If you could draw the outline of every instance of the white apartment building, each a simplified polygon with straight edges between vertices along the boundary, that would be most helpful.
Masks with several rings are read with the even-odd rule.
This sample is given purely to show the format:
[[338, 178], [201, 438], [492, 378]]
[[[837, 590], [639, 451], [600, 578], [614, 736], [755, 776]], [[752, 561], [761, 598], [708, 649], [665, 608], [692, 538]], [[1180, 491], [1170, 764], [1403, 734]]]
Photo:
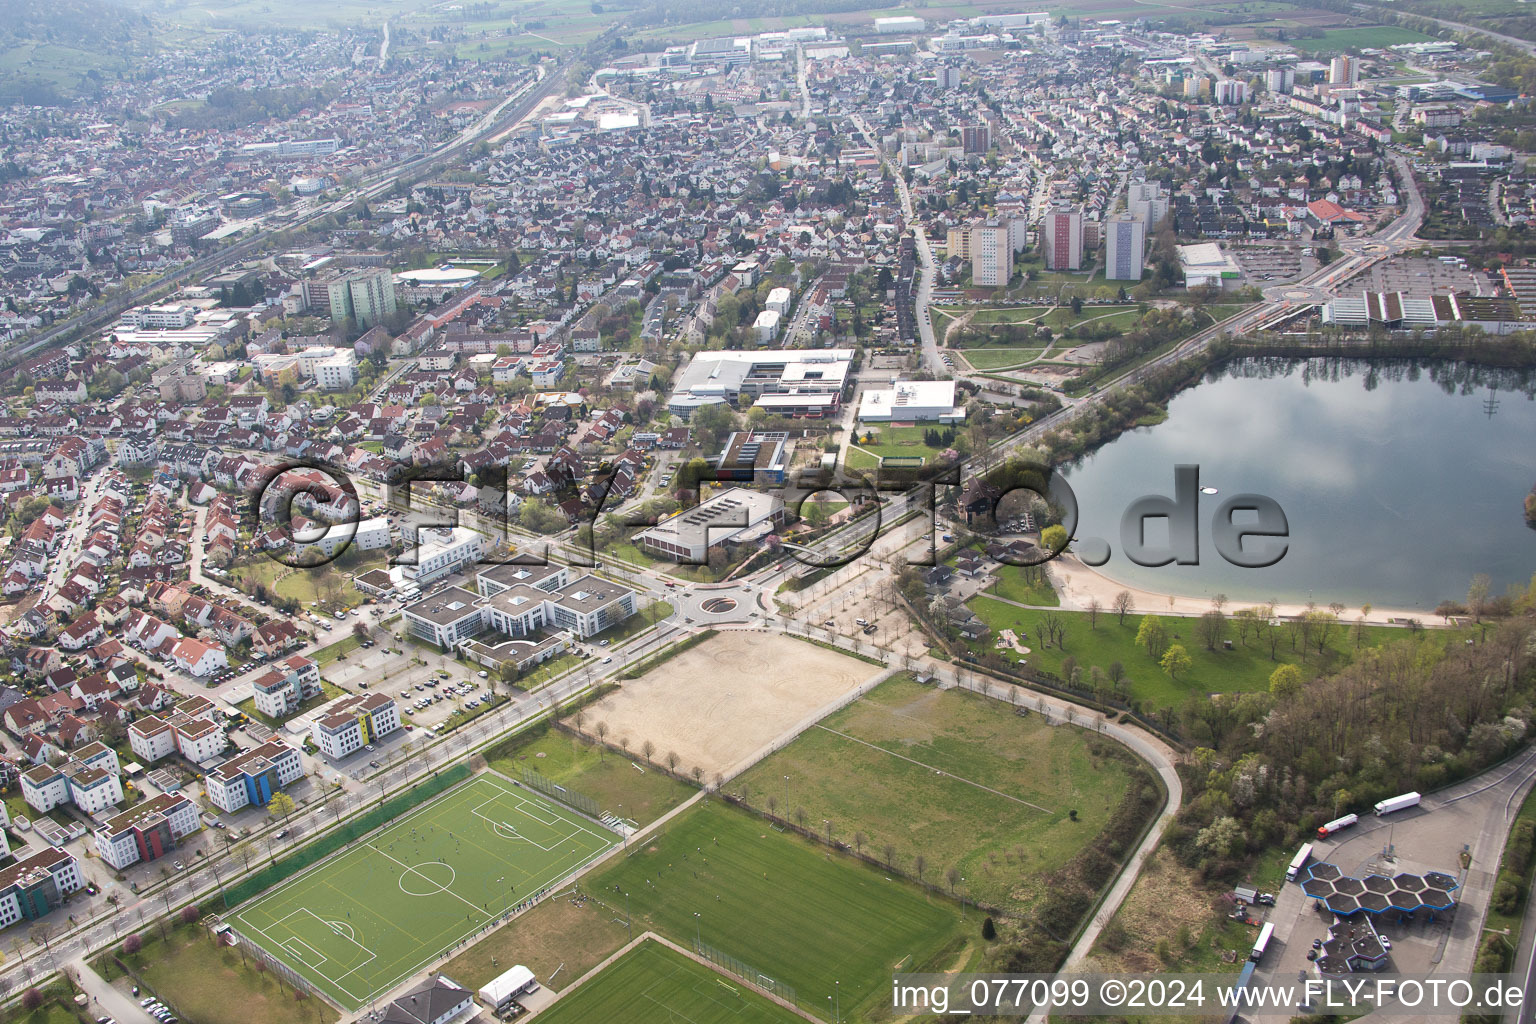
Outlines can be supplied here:
[[265, 806], [274, 794], [301, 778], [304, 774], [299, 751], [280, 740], [271, 741], [242, 753], [209, 771], [204, 779], [207, 796], [219, 809], [232, 813], [248, 805]]
[[330, 357], [314, 363], [314, 378], [318, 387], [324, 390], [346, 390], [355, 386], [357, 379], [357, 360], [354, 352], [350, 350], [343, 350]]
[[49, 847], [33, 855], [19, 860], [0, 871], [0, 929], [24, 920], [32, 920], [42, 917], [61, 904], [66, 896], [82, 888], [85, 883], [75, 858], [69, 853], [57, 847]]
[[319, 695], [322, 691], [321, 679], [318, 664], [311, 658], [301, 655], [294, 655], [274, 664], [252, 681], [251, 688], [257, 710], [268, 717], [282, 719], [295, 712], [304, 701]]
[[322, 555], [327, 558], [333, 557], [337, 552], [351, 547], [361, 551], [374, 550], [388, 547], [391, 541], [390, 524], [386, 517], [374, 517], [357, 523], [354, 529], [342, 524], [323, 525], [294, 530], [292, 550], [296, 556]]
[[376, 692], [355, 695], [339, 700], [328, 709], [326, 714], [311, 725], [311, 737], [322, 753], [333, 759], [340, 759], [402, 728], [398, 707], [394, 699], [385, 694]]
[[1008, 224], [992, 221], [972, 228], [970, 234], [970, 249], [973, 283], [980, 287], [1004, 287], [1012, 277], [1014, 251]]
[[1132, 214], [1127, 213], [1115, 216], [1106, 223], [1106, 279], [1139, 282], [1143, 274], [1146, 225]]
[[93, 742], [79, 749], [71, 759], [57, 765], [44, 764], [36, 766], [21, 775], [21, 792], [27, 803], [41, 814], [63, 804], [73, 803], [84, 812], [93, 815], [121, 803], [124, 797], [116, 753], [104, 744]]
[[[415, 565], [402, 565], [404, 578], [421, 585], [479, 561], [486, 551], [484, 535], [464, 527], [446, 528], [422, 528], [416, 531]], [[407, 537], [408, 545], [412, 538]]]
[[137, 862], [156, 859], [175, 849], [179, 840], [200, 828], [197, 805], [180, 793], [164, 793], [151, 798], [108, 820], [93, 832], [93, 841], [98, 855], [118, 872]]

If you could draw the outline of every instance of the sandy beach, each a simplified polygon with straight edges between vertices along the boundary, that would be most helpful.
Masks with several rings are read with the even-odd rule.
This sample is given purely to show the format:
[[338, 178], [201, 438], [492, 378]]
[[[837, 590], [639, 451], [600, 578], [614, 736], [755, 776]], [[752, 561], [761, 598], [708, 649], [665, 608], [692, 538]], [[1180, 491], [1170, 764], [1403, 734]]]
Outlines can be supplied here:
[[[1084, 610], [1092, 598], [1097, 598], [1105, 610], [1112, 609], [1115, 596], [1122, 591], [1129, 591], [1133, 597], [1135, 613], [1197, 616], [1211, 609], [1210, 598], [1173, 595], [1152, 592], [1114, 579], [1097, 569], [1088, 567], [1069, 551], [1052, 562], [1051, 572], [1064, 609]], [[1365, 622], [1380, 625], [1405, 625], [1408, 619], [1417, 619], [1426, 627], [1443, 625], [1441, 618], [1423, 610], [1404, 610], [1372, 606]], [[1299, 615], [1307, 610], [1305, 603], [1276, 603], [1275, 614], [1283, 617]], [[1339, 618], [1352, 623], [1360, 618], [1362, 609], [1358, 606], [1346, 606]], [[1240, 608], [1253, 606], [1256, 602], [1231, 600], [1224, 607], [1228, 614]], [[1319, 601], [1317, 607], [1327, 611], [1327, 603]]]

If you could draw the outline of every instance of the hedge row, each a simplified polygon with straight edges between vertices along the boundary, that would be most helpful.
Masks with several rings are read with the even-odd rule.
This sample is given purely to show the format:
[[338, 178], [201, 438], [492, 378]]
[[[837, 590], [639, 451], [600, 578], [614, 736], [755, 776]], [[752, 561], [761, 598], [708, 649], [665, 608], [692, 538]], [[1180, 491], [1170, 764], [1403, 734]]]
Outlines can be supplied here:
[[230, 908], [253, 897], [344, 847], [396, 817], [423, 803], [470, 776], [471, 768], [462, 762], [397, 795], [371, 810], [355, 817], [274, 863], [268, 865], [226, 891], [225, 897]]

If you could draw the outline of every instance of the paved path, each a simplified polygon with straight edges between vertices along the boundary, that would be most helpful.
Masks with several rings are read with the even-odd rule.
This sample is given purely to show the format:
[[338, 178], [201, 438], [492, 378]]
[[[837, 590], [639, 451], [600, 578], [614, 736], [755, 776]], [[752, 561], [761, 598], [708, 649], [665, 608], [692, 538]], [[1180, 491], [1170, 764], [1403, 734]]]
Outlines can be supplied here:
[[76, 959], [68, 965], [76, 972], [81, 989], [94, 1000], [89, 1009], [91, 1016], [109, 1015], [120, 1024], [158, 1024], [136, 1001], [110, 984], [91, 968], [85, 959]]

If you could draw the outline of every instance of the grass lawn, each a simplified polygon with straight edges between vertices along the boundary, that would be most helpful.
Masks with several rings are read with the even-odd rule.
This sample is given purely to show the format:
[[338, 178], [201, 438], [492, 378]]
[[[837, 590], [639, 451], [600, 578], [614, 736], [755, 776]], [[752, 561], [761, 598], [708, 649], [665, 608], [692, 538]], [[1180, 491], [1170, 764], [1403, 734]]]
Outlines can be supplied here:
[[1412, 30], [1395, 26], [1369, 26], [1326, 30], [1320, 38], [1293, 38], [1288, 40], [1288, 44], [1303, 52], [1341, 51], [1346, 49], [1383, 48], [1398, 44], [1431, 41], [1434, 37]]
[[351, 632], [340, 639], [324, 647], [317, 649], [312, 656], [318, 665], [322, 667], [335, 661], [342, 655], [360, 648], [361, 638]]
[[959, 350], [964, 359], [977, 369], [998, 369], [1028, 362], [1040, 357], [1045, 350], [1041, 348], [985, 348], [969, 349]]
[[673, 614], [675, 607], [668, 602], [659, 600], [642, 607], [639, 613], [588, 638], [587, 643], [600, 644], [605, 640], [615, 645], [647, 629]]
[[228, 920], [347, 1009], [356, 1010], [473, 935], [493, 925], [505, 913], [611, 847], [618, 837], [601, 827], [495, 775], [487, 774], [403, 817], [366, 842], [360, 842], [232, 914]]
[[772, 798], [784, 816], [786, 792], [790, 817], [813, 824], [831, 820], [835, 838], [856, 844], [883, 861], [887, 843], [894, 847], [890, 862], [896, 869], [913, 875], [918, 854], [926, 858], [925, 877], [942, 885], [950, 868], [957, 869], [971, 898], [1014, 909], [1024, 909], [1040, 895], [1040, 879], [1063, 866], [1102, 831], [1128, 786], [1127, 762], [1115, 746], [1096, 742], [1080, 729], [1052, 727], [1035, 714], [1020, 718], [1008, 705], [959, 690], [942, 691], [920, 685], [904, 672], [809, 730], [733, 782], [732, 791], [763, 807]]
[[[865, 452], [879, 457], [900, 456], [919, 456], [928, 458], [943, 451], [943, 447], [930, 447], [924, 440], [925, 431], [936, 430], [942, 433], [948, 427], [935, 424], [927, 425], [899, 426], [887, 425], [877, 426], [865, 425], [859, 435], [858, 447]], [[873, 434], [873, 440], [867, 443], [861, 439], [868, 434]]]
[[596, 900], [577, 901], [567, 897], [545, 900], [493, 932], [442, 966], [443, 973], [475, 991], [517, 963], [528, 967], [543, 986], [561, 992], [624, 945], [629, 939], [622, 906], [616, 908]]
[[1037, 581], [1026, 578], [1026, 567], [1005, 565], [996, 568], [997, 581], [986, 591], [1001, 598], [1026, 604], [1056, 607], [1060, 604], [1059, 598], [1047, 575], [1045, 579]]
[[552, 730], [530, 741], [514, 739], [487, 754], [489, 765], [511, 779], [521, 780], [524, 767], [533, 769], [572, 791], [590, 797], [602, 808], [642, 825], [649, 823], [688, 798], [695, 791], [692, 787], [661, 772], [637, 772], [628, 759], [598, 745], [556, 730]]
[[627, 538], [620, 537], [603, 546], [601, 550], [605, 553], [622, 560], [643, 567], [649, 567], [657, 563], [658, 559], [650, 555]]
[[[1112, 611], [1099, 612], [1096, 628], [1090, 628], [1088, 612], [1056, 611], [1066, 625], [1066, 648], [1042, 649], [1037, 642], [1043, 635], [1039, 625], [1043, 611], [1030, 611], [980, 596], [967, 603], [974, 613], [994, 629], [994, 637], [971, 645], [979, 653], [992, 649], [996, 633], [1003, 628], [1028, 631], [1029, 664], [1057, 674], [1068, 656], [1086, 671], [1092, 665], [1106, 668], [1116, 660], [1125, 667], [1131, 697], [1158, 707], [1179, 707], [1188, 696], [1267, 690], [1270, 674], [1282, 663], [1296, 664], [1308, 679], [1349, 660], [1355, 648], [1355, 626], [1339, 623], [1320, 658], [1314, 646], [1305, 656], [1292, 649], [1286, 625], [1275, 628], [1280, 638], [1271, 661], [1268, 644], [1250, 639], [1246, 646], [1239, 641], [1229, 608], [1227, 634], [1236, 649], [1208, 651], [1196, 632], [1197, 619], [1160, 615], [1171, 638], [1184, 646], [1193, 662], [1190, 668], [1173, 679], [1134, 641], [1144, 614], [1132, 611], [1121, 625]], [[1444, 643], [1445, 633], [1432, 631], [1415, 634], [1406, 629], [1384, 626], [1367, 626], [1363, 633], [1363, 647], [1377, 647], [1391, 641]]]
[[279, 596], [298, 600], [308, 607], [322, 601], [352, 608], [362, 603], [365, 597], [351, 584], [352, 577], [374, 568], [388, 568], [384, 557], [369, 558], [343, 556], [339, 561], [315, 568], [296, 569], [266, 558], [232, 568], [229, 573], [243, 584], [242, 589], [249, 589], [257, 583], [265, 584], [269, 590]]
[[794, 989], [803, 1002], [814, 1005], [839, 988], [842, 1010], [852, 1018], [865, 1016], [888, 997], [891, 972], [898, 966], [915, 971], [965, 966], [966, 934], [979, 934], [980, 920], [974, 913], [965, 921], [957, 904], [788, 833], [779, 833], [753, 814], [718, 801], [696, 806], [673, 821], [664, 833], [591, 879], [585, 889], [617, 909], [627, 894], [636, 932], [646, 927], [687, 945], [696, 939], [744, 962], [752, 969]]
[[[190, 1020], [205, 1024], [324, 1024], [338, 1019], [337, 1011], [318, 997], [297, 1001], [291, 987], [280, 983], [273, 973], [255, 971], [237, 949], [215, 947], [201, 924], [171, 928], [163, 941], [157, 928], [148, 928], [140, 932], [144, 946], [131, 957], [115, 951], [148, 982], [152, 990]], [[109, 980], [122, 972], [104, 955], [96, 965]]]
[[580, 665], [585, 660], [573, 652], [566, 652], [540, 664], [514, 681], [513, 685], [526, 691], [536, 691], [567, 671]]
[[657, 942], [648, 940], [629, 951], [598, 975], [540, 1015], [545, 1024], [586, 1024], [595, 1020], [611, 1024], [652, 1024], [657, 1021], [685, 1021], [691, 1024], [797, 1024], [802, 1018], [717, 972]]

